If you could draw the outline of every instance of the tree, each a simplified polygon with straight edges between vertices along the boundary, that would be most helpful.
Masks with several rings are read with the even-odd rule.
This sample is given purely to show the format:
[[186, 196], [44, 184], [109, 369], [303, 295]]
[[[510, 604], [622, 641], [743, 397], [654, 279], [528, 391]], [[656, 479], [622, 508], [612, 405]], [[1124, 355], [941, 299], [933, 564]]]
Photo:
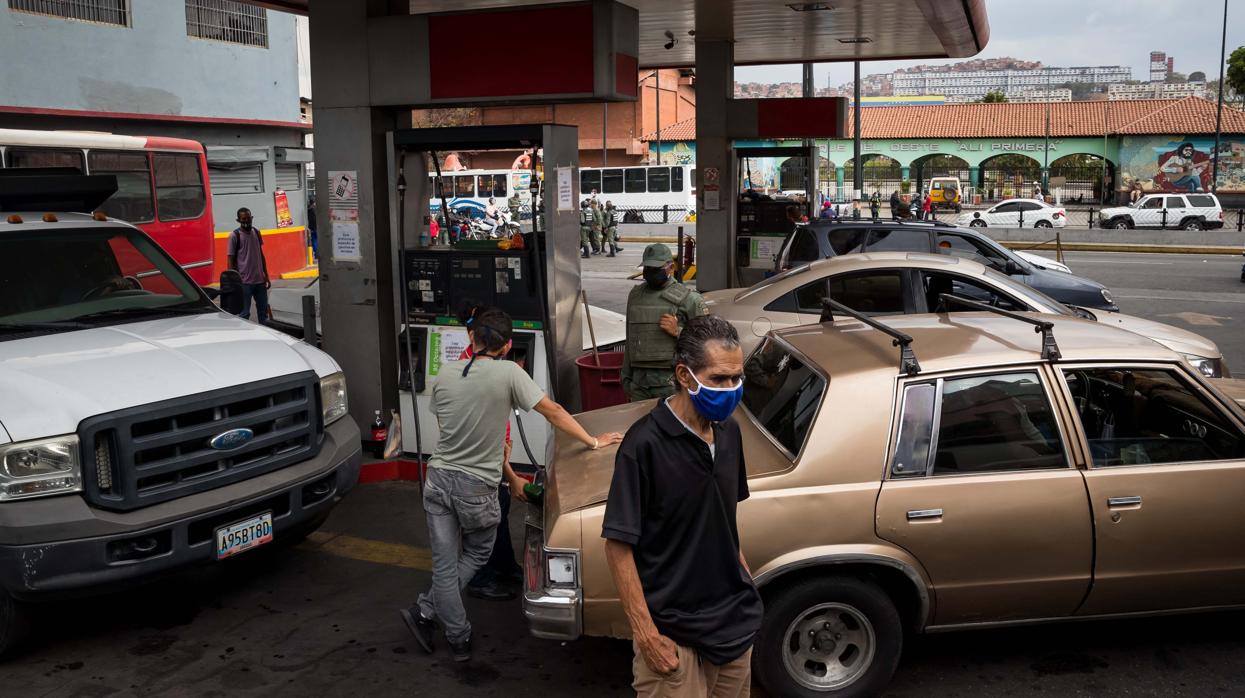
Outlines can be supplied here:
[[1206, 74], [1201, 71], [1193, 71], [1188, 76], [1188, 81], [1193, 82], [1206, 82]]
[[1188, 78], [1185, 74], [1177, 72], [1172, 72], [1165, 80], [1166, 83], [1184, 83], [1188, 82]]
[[1228, 99], [1228, 89], [1237, 94], [1245, 94], [1245, 46], [1234, 49], [1227, 60], [1227, 68], [1225, 80], [1225, 100]]
[[1003, 103], [1008, 102], [1006, 95], [1000, 91], [990, 91], [978, 102], [983, 103]]

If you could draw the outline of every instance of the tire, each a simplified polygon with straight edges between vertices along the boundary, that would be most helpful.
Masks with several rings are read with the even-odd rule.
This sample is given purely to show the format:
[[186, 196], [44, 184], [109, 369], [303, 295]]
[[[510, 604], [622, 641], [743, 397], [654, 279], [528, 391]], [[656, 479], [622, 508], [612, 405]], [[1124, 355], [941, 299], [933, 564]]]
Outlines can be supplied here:
[[987, 227], [987, 223], [981, 219], [975, 219], [970, 222], [970, 227], [974, 227], [981, 228]]
[[1183, 221], [1180, 227], [1182, 230], [1199, 231], [1203, 229], [1201, 221], [1194, 219]]
[[1052, 228], [1051, 222], [1044, 220], [1039, 220], [1034, 223], [1034, 228]]
[[955, 204], [954, 207], [954, 212], [958, 214], [959, 213], [961, 212], [962, 208], [963, 207], [959, 204]]
[[1118, 218], [1109, 222], [1109, 227], [1116, 229], [1130, 229], [1133, 227], [1128, 218]]
[[19, 602], [14, 599], [7, 591], [0, 589], [0, 657], [7, 657], [21, 642], [26, 636], [30, 626], [28, 610]]
[[[854, 577], [809, 578], [777, 593], [768, 602], [761, 629], [754, 646], [753, 669], [769, 695], [802, 697], [831, 696], [842, 698], [880, 695], [890, 681], [898, 665], [903, 647], [903, 624], [894, 603], [878, 586]], [[832, 643], [832, 649], [816, 648], [818, 640]], [[817, 639], [805, 638], [805, 630], [818, 633]], [[817, 660], [835, 658], [834, 663], [823, 663]]]

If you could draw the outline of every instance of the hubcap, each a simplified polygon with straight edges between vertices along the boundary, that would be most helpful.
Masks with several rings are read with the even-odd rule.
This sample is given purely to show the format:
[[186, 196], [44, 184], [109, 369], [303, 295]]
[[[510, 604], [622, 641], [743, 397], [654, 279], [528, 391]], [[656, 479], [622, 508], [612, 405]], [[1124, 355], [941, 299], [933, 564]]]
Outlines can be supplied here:
[[850, 605], [838, 603], [826, 603], [808, 609], [793, 620], [784, 636], [783, 661], [789, 675], [799, 684], [815, 691], [829, 691], [841, 689], [857, 681], [871, 666], [876, 648], [874, 631], [870, 622], [862, 613]]

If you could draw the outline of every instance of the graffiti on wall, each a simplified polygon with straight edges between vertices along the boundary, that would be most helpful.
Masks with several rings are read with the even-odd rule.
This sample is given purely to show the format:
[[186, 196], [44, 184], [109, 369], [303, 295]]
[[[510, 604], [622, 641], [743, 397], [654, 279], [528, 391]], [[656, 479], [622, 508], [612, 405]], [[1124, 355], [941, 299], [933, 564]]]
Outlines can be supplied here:
[[[1121, 143], [1121, 187], [1126, 190], [1138, 184], [1144, 192], [1199, 192], [1212, 190], [1212, 165], [1214, 146], [1213, 139], [1204, 137], [1126, 136]], [[1220, 141], [1217, 190], [1221, 192], [1245, 193], [1245, 141], [1229, 136]]]

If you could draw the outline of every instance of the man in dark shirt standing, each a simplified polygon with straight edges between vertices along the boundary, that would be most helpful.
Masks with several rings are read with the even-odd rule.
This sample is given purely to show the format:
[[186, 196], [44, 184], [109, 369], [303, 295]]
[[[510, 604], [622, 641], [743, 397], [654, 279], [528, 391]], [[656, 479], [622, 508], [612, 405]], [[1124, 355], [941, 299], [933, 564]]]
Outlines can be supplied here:
[[751, 647], [762, 620], [762, 602], [740, 549], [735, 505], [749, 496], [739, 427], [730, 416], [742, 396], [743, 355], [735, 328], [717, 315], [691, 317], [677, 340], [675, 355], [677, 391], [631, 427], [618, 450], [603, 526], [608, 563], [634, 635], [633, 686], [638, 696], [735, 698], [749, 695]]
[[253, 227], [253, 218], [250, 210], [246, 208], [239, 208], [236, 217], [239, 227], [232, 232], [228, 240], [227, 257], [229, 268], [239, 272], [241, 278], [243, 297], [243, 307], [239, 317], [249, 320], [252, 298], [255, 302], [258, 322], [268, 325], [269, 315], [268, 290], [271, 286], [262, 247], [262, 237], [260, 231]]

